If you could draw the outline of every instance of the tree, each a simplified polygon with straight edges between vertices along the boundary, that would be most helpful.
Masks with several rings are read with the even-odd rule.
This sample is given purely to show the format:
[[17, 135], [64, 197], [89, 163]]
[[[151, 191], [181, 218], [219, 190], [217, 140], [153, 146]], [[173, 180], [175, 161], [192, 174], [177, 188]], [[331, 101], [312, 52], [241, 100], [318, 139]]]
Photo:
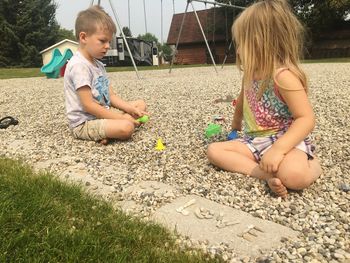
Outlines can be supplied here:
[[[123, 34], [124, 32], [125, 37], [132, 37], [132, 34], [130, 29], [128, 29], [130, 28], [126, 26], [122, 28]], [[120, 36], [122, 35], [121, 33]]]
[[154, 43], [157, 45], [160, 55], [164, 56], [167, 59], [171, 58], [173, 50], [166, 44], [162, 44], [158, 42], [158, 38], [153, 34], [151, 33], [147, 33], [143, 35], [138, 35], [138, 37], [137, 38], [144, 41]]
[[[18, 49], [17, 45], [18, 41], [18, 38], [14, 32], [13, 26], [11, 25], [6, 21], [0, 18], [0, 67], [5, 67], [9, 65], [10, 65], [17, 60], [18, 60], [18, 56], [13, 56], [13, 54], [18, 54]], [[11, 58], [12, 56], [13, 60]]]
[[55, 18], [55, 16], [57, 5], [51, 0], [1, 0], [0, 5], [0, 66], [22, 66], [26, 67], [33, 66], [41, 66], [41, 58], [39, 51], [44, 49], [56, 43], [59, 33], [59, 26]]
[[0, 67], [5, 67], [12, 64], [12, 63], [16, 63], [19, 59], [19, 50], [18, 45], [19, 39], [16, 34], [15, 21], [16, 16], [15, 14], [17, 9], [19, 5], [18, 1], [0, 1]]
[[170, 61], [173, 54], [173, 50], [169, 45], [165, 44], [161, 45], [162, 44], [158, 44], [158, 49], [161, 56], [163, 56], [166, 61]]
[[[288, 0], [294, 12], [298, 17], [305, 25], [308, 31], [313, 34], [311, 36], [314, 41], [319, 38], [322, 32], [324, 33], [332, 30], [343, 25], [345, 20], [350, 14], [350, 0], [325, 0], [321, 1], [317, 0]], [[228, 4], [230, 2], [235, 5], [240, 6], [248, 6], [254, 2], [254, 0], [216, 0], [219, 2]]]
[[[236, 5], [234, 6], [246, 7], [250, 5], [256, 1], [254, 0], [233, 0], [235, 1], [229, 0], [216, 0], [216, 2], [220, 3], [229, 4]], [[241, 12], [243, 10], [241, 9], [236, 8], [237, 12]]]
[[350, 0], [326, 0], [322, 1], [310, 0], [291, 0], [291, 4], [297, 16], [303, 21], [307, 28], [310, 33], [312, 33], [312, 39], [317, 40], [322, 34], [333, 30], [344, 24], [346, 17], [348, 17], [350, 13]]
[[69, 39], [75, 41], [76, 41], [76, 38], [73, 32], [73, 30], [69, 30], [64, 28], [60, 28], [58, 32], [57, 41], [57, 42], [61, 41], [65, 39]]
[[158, 39], [154, 34], [150, 33], [147, 33], [143, 35], [138, 35], [138, 37], [137, 38], [141, 40], [149, 42], [153, 42], [158, 43]]

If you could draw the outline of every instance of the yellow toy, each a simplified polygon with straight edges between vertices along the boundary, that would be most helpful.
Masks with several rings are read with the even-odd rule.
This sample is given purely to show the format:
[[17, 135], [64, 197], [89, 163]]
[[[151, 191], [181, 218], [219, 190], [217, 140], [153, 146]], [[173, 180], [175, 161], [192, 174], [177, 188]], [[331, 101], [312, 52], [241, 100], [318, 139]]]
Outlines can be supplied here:
[[162, 141], [163, 140], [159, 138], [157, 141], [157, 143], [155, 149], [158, 151], [162, 151], [162, 150], [166, 149], [166, 148], [163, 143]]

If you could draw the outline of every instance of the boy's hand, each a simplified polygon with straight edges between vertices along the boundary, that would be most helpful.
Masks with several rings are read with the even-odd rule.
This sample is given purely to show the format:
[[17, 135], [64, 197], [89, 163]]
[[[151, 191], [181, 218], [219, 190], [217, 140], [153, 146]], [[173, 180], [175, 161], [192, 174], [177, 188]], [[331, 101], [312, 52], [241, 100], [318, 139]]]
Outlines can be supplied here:
[[262, 170], [268, 173], [274, 173], [278, 171], [278, 168], [285, 155], [284, 154], [284, 153], [271, 147], [270, 149], [265, 152], [261, 160], [259, 165]]
[[123, 118], [130, 121], [136, 126], [140, 126], [140, 124], [134, 117], [127, 113], [125, 113], [124, 115], [123, 113]]
[[129, 114], [135, 118], [137, 118], [141, 117], [145, 115], [148, 115], [149, 117], [149, 113], [145, 111], [143, 111], [134, 106], [131, 106], [129, 110], [128, 111]]

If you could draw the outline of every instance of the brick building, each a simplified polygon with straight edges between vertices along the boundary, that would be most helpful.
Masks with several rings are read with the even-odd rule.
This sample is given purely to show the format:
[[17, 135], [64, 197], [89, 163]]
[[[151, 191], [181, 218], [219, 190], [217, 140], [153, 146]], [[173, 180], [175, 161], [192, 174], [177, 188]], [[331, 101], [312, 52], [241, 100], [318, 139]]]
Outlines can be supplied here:
[[[205, 10], [197, 11], [201, 23], [216, 63], [219, 64], [223, 62], [226, 53], [231, 40], [231, 27], [234, 20], [235, 13], [230, 11], [228, 15], [226, 8], [213, 8]], [[180, 64], [210, 64], [212, 63], [194, 13], [189, 11], [186, 15], [184, 25], [180, 39], [175, 63]], [[308, 44], [305, 59], [339, 58], [346, 57], [350, 57], [350, 21], [345, 21], [341, 27], [327, 31], [320, 35], [318, 39]], [[179, 32], [184, 13], [180, 13], [173, 16], [167, 40], [167, 45], [175, 45]], [[226, 63], [235, 63], [235, 58], [234, 48], [232, 44]]]
[[[231, 28], [233, 21], [232, 14], [228, 15], [224, 8], [212, 8], [205, 10], [197, 11], [198, 16], [206, 36], [215, 61], [218, 64], [222, 63], [231, 41]], [[186, 15], [178, 47], [177, 55], [175, 61], [176, 64], [212, 64], [210, 56], [195, 16], [195, 12], [188, 12]], [[169, 31], [167, 42], [168, 45], [175, 45], [179, 32], [184, 13], [177, 14], [174, 14]], [[235, 61], [234, 48], [232, 44], [226, 63], [232, 63]]]

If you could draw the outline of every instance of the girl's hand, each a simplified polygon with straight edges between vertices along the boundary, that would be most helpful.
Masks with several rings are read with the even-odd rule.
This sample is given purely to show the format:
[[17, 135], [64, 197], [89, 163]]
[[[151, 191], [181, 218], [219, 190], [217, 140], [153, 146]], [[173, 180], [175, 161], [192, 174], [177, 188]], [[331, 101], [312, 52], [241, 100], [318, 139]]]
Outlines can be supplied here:
[[261, 160], [259, 165], [262, 170], [268, 173], [276, 173], [278, 170], [278, 168], [285, 155], [284, 154], [282, 151], [277, 150], [272, 147], [270, 149], [265, 152]]
[[242, 122], [237, 122], [234, 118], [231, 125], [231, 129], [234, 130], [241, 131], [242, 127]]

